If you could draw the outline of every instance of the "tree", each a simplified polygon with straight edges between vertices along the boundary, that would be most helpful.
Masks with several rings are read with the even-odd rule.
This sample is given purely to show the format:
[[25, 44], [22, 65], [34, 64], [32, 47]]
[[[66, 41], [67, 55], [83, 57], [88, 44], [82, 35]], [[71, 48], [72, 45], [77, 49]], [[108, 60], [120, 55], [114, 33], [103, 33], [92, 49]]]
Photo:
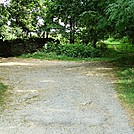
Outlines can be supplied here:
[[46, 38], [48, 38], [49, 34], [50, 34], [51, 30], [55, 30], [53, 29], [58, 28], [58, 23], [57, 23], [53, 21], [53, 17], [52, 16], [54, 15], [49, 12], [49, 8], [50, 8], [52, 4], [53, 6], [53, 2], [48, 0], [44, 0], [41, 4], [40, 9], [40, 14], [38, 14], [39, 18], [40, 21], [41, 19], [42, 23], [41, 25], [38, 25], [38, 33], [42, 36]]
[[[53, 3], [50, 5], [48, 5], [48, 15], [51, 17], [52, 21], [55, 20], [58, 22], [61, 22], [60, 24], [63, 25], [59, 28], [61, 28], [60, 32], [62, 32], [62, 35], [66, 34], [66, 36], [69, 32], [69, 37], [70, 43], [74, 43], [75, 39], [75, 34], [77, 30], [78, 27], [77, 26], [80, 13], [81, 15], [82, 9], [82, 4], [81, 0], [56, 0], [51, 2]], [[56, 23], [58, 24], [60, 23]]]
[[83, 42], [84, 43], [88, 44], [90, 42], [92, 46], [96, 48], [96, 45], [97, 41], [101, 40], [106, 38], [108, 34], [108, 29], [109, 29], [107, 20], [107, 16], [105, 12], [106, 7], [107, 7], [110, 2], [111, 1], [104, 0], [100, 1], [92, 0], [93, 1], [88, 1], [87, 3], [87, 0], [84, 4], [84, 7], [85, 11], [79, 16], [81, 16], [80, 20], [81, 32], [81, 37], [83, 38], [81, 38]]
[[104, 38], [104, 34], [106, 34], [108, 30], [107, 29], [108, 27], [106, 19], [105, 9], [109, 3], [111, 1], [109, 0], [103, 0], [99, 1], [93, 0], [54, 0], [50, 7], [49, 5], [49, 10], [48, 10], [51, 15], [52, 18], [57, 18], [57, 20], [63, 22], [63, 31], [62, 36], [65, 32], [65, 34], [69, 33], [69, 37], [70, 43], [74, 43], [76, 35], [83, 41], [81, 42], [88, 44], [88, 42], [91, 42], [92, 46], [96, 47], [96, 43], [99, 39], [103, 39]]
[[0, 38], [4, 39], [5, 37], [5, 31], [4, 33], [5, 30], [6, 25], [7, 26], [9, 15], [9, 11], [8, 13], [6, 5], [2, 4], [0, 4], [0, 19], [1, 17], [0, 22]]
[[134, 0], [117, 0], [115, 1], [111, 4], [109, 5], [107, 10], [106, 11], [109, 17], [108, 16], [108, 20], [114, 28], [115, 29], [114, 31], [114, 35], [115, 33], [115, 32], [120, 34], [121, 37], [126, 36], [130, 37], [130, 38], [134, 44], [134, 37], [133, 39], [134, 35], [133, 31], [134, 29]]
[[9, 13], [10, 11], [10, 16], [9, 20], [11, 23], [11, 25], [10, 26], [14, 28], [14, 27], [18, 27], [18, 28], [22, 29], [22, 32], [25, 37], [29, 37], [28, 36], [31, 32], [35, 32], [36, 33], [37, 28], [38, 30], [38, 22], [40, 18], [39, 16], [40, 16], [41, 9], [40, 0], [11, 0], [10, 4], [8, 8]]

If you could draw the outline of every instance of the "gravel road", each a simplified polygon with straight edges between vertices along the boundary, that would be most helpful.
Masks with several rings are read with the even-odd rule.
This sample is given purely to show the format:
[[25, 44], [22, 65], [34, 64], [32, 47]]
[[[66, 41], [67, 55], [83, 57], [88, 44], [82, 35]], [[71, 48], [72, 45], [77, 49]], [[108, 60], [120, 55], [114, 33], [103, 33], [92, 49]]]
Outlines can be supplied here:
[[56, 61], [52, 61], [29, 59], [24, 59], [11, 58], [7, 59], [1, 59], [0, 68], [0, 76], [2, 79], [2, 81], [9, 85], [13, 88], [10, 98], [7, 103], [0, 107], [0, 134], [134, 134], [134, 129], [129, 125], [129, 121], [127, 116], [125, 112], [120, 105], [117, 99], [116, 94], [114, 90], [114, 82], [112, 78], [112, 66], [110, 63], [94, 62], [74, 62]]

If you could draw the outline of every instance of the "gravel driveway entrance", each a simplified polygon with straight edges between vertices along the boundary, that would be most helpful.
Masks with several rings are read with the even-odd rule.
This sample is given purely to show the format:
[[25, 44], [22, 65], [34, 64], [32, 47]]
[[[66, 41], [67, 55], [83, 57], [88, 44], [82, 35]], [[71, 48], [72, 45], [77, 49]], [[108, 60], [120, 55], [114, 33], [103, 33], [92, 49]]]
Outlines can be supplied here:
[[129, 126], [129, 122], [127, 117], [125, 113], [118, 102], [114, 88], [113, 81], [109, 72], [112, 70], [111, 65], [106, 64], [98, 62], [77, 62], [49, 61], [45, 61], [30, 59], [23, 59], [11, 58], [10, 60], [3, 59], [0, 64], [0, 76], [5, 83], [9, 85], [13, 88], [12, 94], [10, 96], [10, 101], [2, 108], [0, 115], [0, 134], [134, 134], [133, 129]]

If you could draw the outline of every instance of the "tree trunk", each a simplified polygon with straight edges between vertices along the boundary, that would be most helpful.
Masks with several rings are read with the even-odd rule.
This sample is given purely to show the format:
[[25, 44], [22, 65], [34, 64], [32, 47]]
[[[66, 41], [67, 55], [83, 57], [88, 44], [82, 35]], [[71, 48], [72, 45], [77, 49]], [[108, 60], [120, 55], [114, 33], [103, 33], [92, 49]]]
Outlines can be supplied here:
[[70, 18], [70, 44], [74, 44], [74, 24], [72, 18]]

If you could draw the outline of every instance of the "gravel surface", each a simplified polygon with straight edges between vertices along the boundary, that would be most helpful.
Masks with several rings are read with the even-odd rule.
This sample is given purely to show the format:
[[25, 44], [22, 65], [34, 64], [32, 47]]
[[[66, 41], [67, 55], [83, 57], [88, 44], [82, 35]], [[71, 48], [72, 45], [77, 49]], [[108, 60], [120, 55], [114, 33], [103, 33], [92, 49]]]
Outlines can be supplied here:
[[54, 61], [45, 61], [30, 59], [24, 59], [11, 58], [7, 59], [0, 59], [0, 76], [2, 79], [2, 81], [9, 85], [13, 88], [9, 101], [4, 105], [0, 107], [0, 134], [134, 134], [134, 131], [132, 127], [130, 127], [128, 118], [119, 103], [116, 96], [116, 92], [114, 90], [114, 82], [112, 78], [112, 66], [110, 63], [94, 62], [76, 62]]

